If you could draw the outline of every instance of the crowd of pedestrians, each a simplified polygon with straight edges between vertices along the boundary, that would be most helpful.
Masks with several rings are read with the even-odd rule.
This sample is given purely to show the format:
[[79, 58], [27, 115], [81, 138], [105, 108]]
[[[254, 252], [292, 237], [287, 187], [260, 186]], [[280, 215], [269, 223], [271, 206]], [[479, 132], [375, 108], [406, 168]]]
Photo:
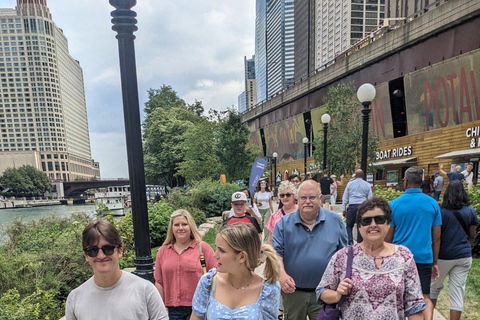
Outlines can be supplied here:
[[[371, 184], [363, 180], [364, 172], [358, 169], [346, 186], [342, 200], [342, 210], [347, 222], [331, 208], [335, 205], [334, 194], [343, 182], [324, 175], [319, 183], [312, 179], [301, 182], [298, 176], [278, 184], [279, 209], [273, 213], [272, 196], [267, 181], [261, 180], [253, 199], [246, 188], [231, 195], [231, 213], [217, 233], [215, 241], [216, 251], [202, 240], [190, 212], [180, 209], [171, 215], [166, 238], [155, 259], [155, 285], [120, 270], [118, 261], [123, 253], [121, 237], [111, 224], [103, 220], [95, 221], [85, 228], [82, 237], [85, 259], [91, 264], [94, 276], [69, 294], [66, 305], [66, 320], [81, 319], [250, 319], [316, 319], [333, 310], [340, 312], [340, 319], [433, 319], [433, 311], [445, 279], [449, 277], [450, 319], [457, 320], [461, 316], [467, 276], [472, 263], [471, 245], [479, 222], [475, 210], [470, 206], [464, 184], [451, 177], [440, 207], [432, 195], [422, 192], [423, 168], [411, 167], [405, 171], [404, 185], [405, 193], [388, 204], [384, 199], [372, 196]], [[443, 185], [439, 169], [431, 185], [435, 197], [440, 196], [436, 188]], [[266, 265], [262, 277], [254, 271], [262, 264]], [[355, 223], [357, 227], [356, 244], [352, 233]]]

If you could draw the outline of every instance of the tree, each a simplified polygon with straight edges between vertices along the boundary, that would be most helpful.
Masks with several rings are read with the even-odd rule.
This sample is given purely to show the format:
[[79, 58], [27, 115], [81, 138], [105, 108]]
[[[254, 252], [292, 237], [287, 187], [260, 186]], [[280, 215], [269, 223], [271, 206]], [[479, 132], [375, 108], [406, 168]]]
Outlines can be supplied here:
[[225, 173], [228, 181], [234, 181], [248, 178], [253, 163], [258, 152], [254, 147], [247, 147], [250, 133], [246, 124], [241, 122], [241, 116], [233, 110], [228, 110], [226, 118], [220, 121], [217, 136], [216, 153], [220, 161], [222, 169], [222, 173]]
[[168, 109], [176, 107], [185, 107], [186, 105], [185, 101], [178, 96], [177, 92], [174, 91], [171, 86], [164, 85], [159, 89], [148, 89], [148, 100], [145, 104], [144, 112], [146, 113], [147, 117], [155, 110], [160, 108], [164, 109]]
[[[362, 137], [363, 128], [361, 111], [362, 106], [356, 98], [356, 90], [352, 83], [341, 83], [329, 90], [327, 96], [324, 101], [325, 112], [329, 114], [332, 120], [328, 127], [327, 148], [327, 167], [331, 173], [346, 174], [354, 172], [360, 165], [361, 159]], [[314, 140], [315, 148], [314, 157], [316, 162], [321, 165], [323, 161], [323, 129], [317, 133], [318, 138]], [[375, 158], [375, 152], [378, 148], [378, 138], [372, 135], [372, 130], [369, 131], [367, 163], [371, 163]], [[320, 118], [311, 120], [320, 122]]]
[[42, 197], [47, 191], [51, 191], [53, 187], [49, 180], [48, 176], [43, 172], [38, 170], [32, 166], [25, 165], [17, 169], [15, 168], [7, 168], [0, 179], [0, 183], [4, 188], [9, 190], [3, 193], [8, 196], [25, 197]]
[[219, 124], [206, 120], [202, 120], [202, 121], [188, 128], [183, 137], [183, 142], [179, 144], [184, 156], [183, 161], [178, 164], [177, 169], [177, 175], [184, 176], [188, 183], [205, 179], [218, 179], [220, 172], [220, 162], [215, 152], [216, 141], [215, 140], [215, 133]]

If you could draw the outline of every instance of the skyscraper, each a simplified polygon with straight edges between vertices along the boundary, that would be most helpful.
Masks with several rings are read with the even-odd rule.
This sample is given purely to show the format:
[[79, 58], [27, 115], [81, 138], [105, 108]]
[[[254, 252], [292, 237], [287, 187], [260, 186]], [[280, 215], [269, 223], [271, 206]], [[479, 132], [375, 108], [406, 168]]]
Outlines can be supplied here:
[[315, 70], [315, 4], [316, 0], [305, 0], [303, 1], [295, 1], [294, 6], [294, 79], [298, 80], [305, 77]]
[[255, 56], [248, 60], [246, 56], [244, 58], [244, 76], [245, 90], [240, 94], [238, 98], [239, 112], [241, 113], [245, 112], [253, 107], [256, 103], [256, 90], [255, 67]]
[[91, 154], [83, 79], [83, 72], [78, 61], [74, 60], [68, 52], [68, 42], [61, 29], [57, 27], [53, 21], [45, 0], [17, 0], [17, 9], [0, 9], [0, 128], [1, 132], [0, 157], [0, 173], [9, 167], [17, 167], [23, 165], [32, 165], [48, 174], [50, 179], [71, 180], [99, 177], [99, 165], [92, 160]]
[[316, 5], [316, 70], [334, 59], [336, 55], [340, 53], [378, 27], [381, 21], [385, 16], [385, 0], [370, 0], [366, 1], [360, 0], [341, 0], [335, 1], [321, 0], [317, 0]]
[[267, 99], [267, 36], [266, 32], [267, 26], [267, 4], [269, 0], [256, 0], [256, 8], [255, 31], [255, 65], [256, 87], [256, 105]]

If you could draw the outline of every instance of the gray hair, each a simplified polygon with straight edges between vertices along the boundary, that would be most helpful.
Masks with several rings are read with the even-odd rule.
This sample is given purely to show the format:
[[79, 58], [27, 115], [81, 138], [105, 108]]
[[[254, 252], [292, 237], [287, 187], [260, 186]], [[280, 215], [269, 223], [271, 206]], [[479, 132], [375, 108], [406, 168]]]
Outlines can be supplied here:
[[420, 186], [422, 182], [423, 170], [423, 168], [416, 166], [415, 166], [408, 168], [405, 172], [405, 179], [408, 181], [410, 185], [416, 186]]
[[297, 189], [294, 183], [291, 182], [287, 180], [281, 182], [278, 188], [278, 192], [280, 195], [280, 192], [284, 190], [288, 190], [292, 192], [296, 198], [297, 193]]

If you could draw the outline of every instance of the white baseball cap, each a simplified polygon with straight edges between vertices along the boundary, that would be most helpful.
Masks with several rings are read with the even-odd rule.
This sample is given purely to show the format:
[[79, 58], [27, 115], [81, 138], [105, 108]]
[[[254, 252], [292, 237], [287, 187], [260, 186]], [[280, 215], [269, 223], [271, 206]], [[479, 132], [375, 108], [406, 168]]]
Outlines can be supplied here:
[[247, 201], [247, 197], [245, 193], [243, 192], [236, 192], [232, 194], [232, 198], [231, 202], [243, 201]]

